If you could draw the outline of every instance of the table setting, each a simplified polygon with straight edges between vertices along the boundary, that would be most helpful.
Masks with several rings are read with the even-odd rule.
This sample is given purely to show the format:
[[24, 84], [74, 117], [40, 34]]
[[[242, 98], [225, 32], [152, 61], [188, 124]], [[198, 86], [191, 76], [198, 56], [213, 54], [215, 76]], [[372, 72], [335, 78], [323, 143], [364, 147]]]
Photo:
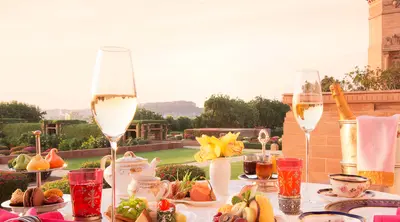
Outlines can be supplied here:
[[[309, 169], [311, 132], [315, 129], [322, 116], [323, 110], [322, 94], [319, 73], [314, 70], [303, 70], [296, 73], [296, 78], [292, 110], [299, 127], [303, 130], [306, 140], [304, 158], [295, 158], [267, 150], [266, 145], [270, 139], [268, 131], [264, 129], [260, 130], [258, 140], [261, 144], [261, 151], [256, 153], [244, 153], [244, 142], [239, 139], [240, 133], [227, 133], [218, 137], [206, 135], [196, 137], [200, 147], [193, 159], [199, 163], [209, 163], [209, 177], [191, 177], [191, 172], [185, 172], [183, 179], [174, 181], [164, 180], [156, 176], [155, 169], [162, 160], [158, 158], [151, 160], [137, 156], [132, 150], [127, 152], [117, 160], [118, 142], [133, 119], [138, 103], [130, 50], [122, 47], [102, 47], [98, 52], [93, 75], [91, 108], [94, 120], [111, 144], [111, 154], [101, 159], [100, 168], [70, 170], [67, 177], [71, 194], [64, 194], [60, 189], [54, 188], [43, 192], [41, 188], [41, 172], [64, 169], [66, 165], [55, 149], [51, 150], [44, 159], [41, 155], [40, 142], [40, 131], [32, 132], [36, 137], [36, 156], [30, 157], [22, 154], [16, 158], [12, 171], [35, 172], [37, 176], [37, 185], [24, 191], [17, 189], [9, 199], [0, 205], [6, 210], [0, 209], [0, 222], [24, 221], [29, 222], [107, 221], [116, 222], [190, 222], [204, 221], [221, 222], [238, 222], [331, 221], [337, 222], [348, 221], [361, 222], [400, 221], [400, 195], [376, 191], [373, 186], [390, 187], [395, 185], [394, 165], [399, 154], [398, 147], [398, 130], [399, 116], [384, 117], [354, 116], [343, 99], [343, 93], [337, 83], [331, 86], [332, 97], [337, 103], [340, 119], [356, 121], [357, 127], [343, 134], [343, 138], [353, 136], [352, 157], [357, 169], [354, 173], [338, 172], [329, 175], [329, 184], [319, 184], [311, 183]], [[231, 157], [243, 156], [243, 173], [235, 180], [231, 180]], [[103, 180], [112, 187], [103, 190]], [[105, 166], [109, 160], [111, 166]]]

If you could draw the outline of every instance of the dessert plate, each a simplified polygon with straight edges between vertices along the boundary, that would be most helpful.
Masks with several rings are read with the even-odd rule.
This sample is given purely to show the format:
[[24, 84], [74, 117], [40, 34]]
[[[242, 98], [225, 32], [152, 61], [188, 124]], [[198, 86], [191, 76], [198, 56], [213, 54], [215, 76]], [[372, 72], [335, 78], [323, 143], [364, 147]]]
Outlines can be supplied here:
[[400, 200], [382, 199], [356, 199], [352, 200], [348, 200], [340, 201], [329, 204], [325, 206], [325, 209], [331, 211], [337, 211], [341, 212], [348, 213], [353, 210], [359, 208], [399, 208], [400, 206]]
[[205, 207], [212, 206], [221, 202], [217, 200], [215, 201], [193, 201], [188, 198], [185, 198], [183, 199], [176, 200], [172, 199], [166, 199], [169, 201], [176, 204], [185, 204], [198, 207]]
[[20, 170], [16, 170], [12, 168], [9, 168], [9, 172], [10, 171], [21, 173], [36, 173], [45, 172], [49, 172], [57, 170], [62, 170], [66, 168], [68, 166], [66, 165], [62, 166], [64, 167], [55, 168], [51, 168], [47, 170], [40, 170], [34, 171]]
[[372, 199], [375, 195], [376, 194], [372, 191], [368, 191], [370, 190], [365, 191], [360, 197], [354, 198], [339, 197], [339, 196], [333, 193], [331, 188], [327, 188], [325, 189], [321, 189], [317, 191], [318, 194], [320, 198], [330, 202], [332, 202], [344, 200], [364, 199]]
[[[64, 202], [60, 203], [38, 206], [32, 207], [36, 209], [37, 213], [44, 213], [58, 210], [59, 209], [63, 208], [71, 201], [70, 199], [70, 195], [63, 195]], [[31, 207], [15, 206], [11, 206], [10, 204], [10, 200], [7, 200], [1, 204], [1, 207], [8, 209], [12, 209], [11, 210], [16, 213], [21, 213], [23, 214], [27, 212]]]
[[[257, 176], [249, 176], [245, 174], [242, 174], [237, 177], [241, 180], [249, 180], [256, 181], [258, 180]], [[278, 175], [276, 174], [272, 174], [271, 178], [268, 180], [276, 180], [278, 179]]]
[[308, 212], [304, 213], [299, 216], [299, 220], [302, 222], [314, 222], [329, 221], [333, 221], [354, 222], [366, 222], [365, 218], [362, 217], [357, 215], [340, 212], [330, 211], [320, 211], [316, 212]]

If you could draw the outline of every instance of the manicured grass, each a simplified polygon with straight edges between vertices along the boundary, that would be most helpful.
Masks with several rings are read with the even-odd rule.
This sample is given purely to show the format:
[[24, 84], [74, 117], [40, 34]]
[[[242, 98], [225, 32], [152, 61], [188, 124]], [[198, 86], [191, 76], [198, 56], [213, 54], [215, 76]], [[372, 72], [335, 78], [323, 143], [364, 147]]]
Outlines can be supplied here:
[[[241, 161], [239, 162], [231, 162], [231, 180], [238, 180], [238, 176], [242, 174], [243, 174], [243, 162]], [[209, 178], [209, 166], [201, 168], [204, 169], [206, 173], [207, 178]]]
[[[139, 152], [135, 153], [137, 156], [149, 159], [149, 163], [153, 158], [158, 157], [161, 159], [160, 165], [175, 163], [184, 163], [193, 162], [195, 161], [193, 156], [199, 150], [192, 149], [178, 148], [180, 149], [163, 150], [159, 151], [147, 152]], [[68, 159], [64, 160], [66, 161], [68, 165], [67, 169], [71, 170], [74, 169], [79, 169], [81, 164], [84, 162], [89, 161], [101, 161], [99, 160], [103, 157], [90, 157], [86, 158]], [[123, 155], [118, 155], [119, 158]]]

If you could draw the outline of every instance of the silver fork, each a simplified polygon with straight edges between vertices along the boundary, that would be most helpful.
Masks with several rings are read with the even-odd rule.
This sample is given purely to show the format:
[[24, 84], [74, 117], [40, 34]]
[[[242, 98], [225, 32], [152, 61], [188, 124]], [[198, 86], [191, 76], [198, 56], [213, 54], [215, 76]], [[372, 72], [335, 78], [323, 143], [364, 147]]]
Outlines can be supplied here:
[[17, 222], [19, 221], [22, 222], [20, 221], [25, 222], [43, 222], [36, 216], [24, 216], [22, 217], [10, 219], [4, 222]]

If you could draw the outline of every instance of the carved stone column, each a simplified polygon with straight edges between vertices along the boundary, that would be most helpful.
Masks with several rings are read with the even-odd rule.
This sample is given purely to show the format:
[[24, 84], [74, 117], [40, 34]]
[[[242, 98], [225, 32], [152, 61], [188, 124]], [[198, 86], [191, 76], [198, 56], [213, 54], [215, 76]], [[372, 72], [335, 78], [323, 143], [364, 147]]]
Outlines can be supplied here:
[[383, 63], [383, 67], [382, 67], [384, 70], [389, 68], [390, 66], [390, 53], [388, 52], [384, 52], [383, 55], [384, 58], [382, 59], [384, 60]]

